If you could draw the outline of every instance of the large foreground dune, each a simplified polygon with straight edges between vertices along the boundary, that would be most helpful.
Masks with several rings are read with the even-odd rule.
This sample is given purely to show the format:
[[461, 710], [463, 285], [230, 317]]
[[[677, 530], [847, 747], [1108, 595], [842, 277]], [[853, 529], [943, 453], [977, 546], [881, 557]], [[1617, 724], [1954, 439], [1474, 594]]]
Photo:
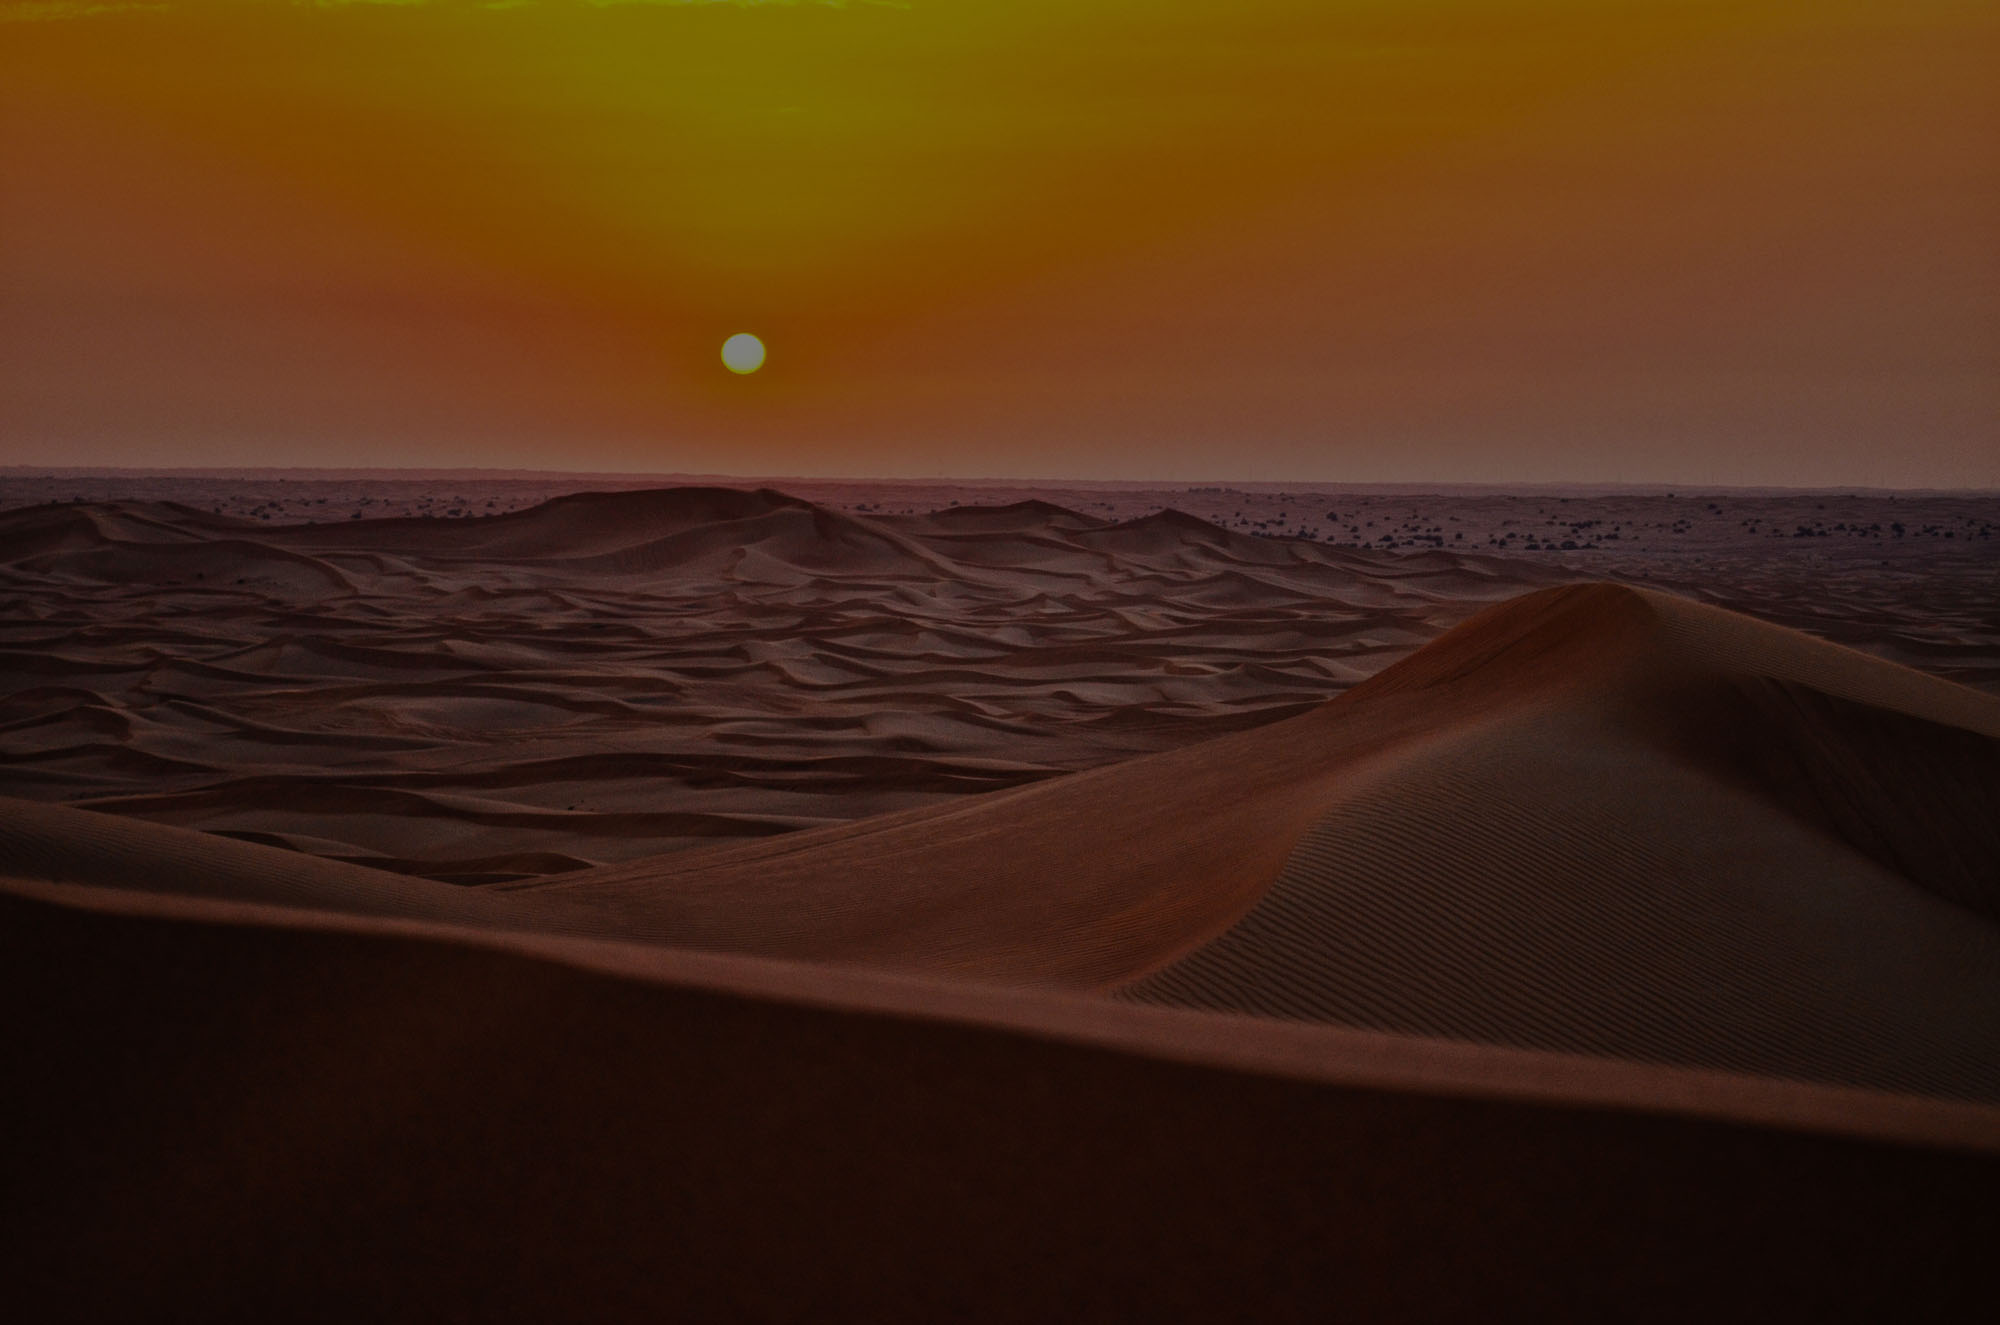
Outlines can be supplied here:
[[1954, 1320], [1983, 1284], [1995, 1227], [1992, 1110], [1898, 1096], [1138, 1007], [1094, 999], [288, 909], [16, 884], [1, 903], [12, 1026], [4, 1243], [9, 1297], [28, 1319], [798, 1319], [1461, 1318]]
[[[470, 887], [92, 810], [15, 799], [0, 806], [0, 964], [10, 1015], [5, 1262], [30, 1318], [1041, 1317], [1962, 1319], [1981, 1310], [2000, 1207], [2000, 699], [1781, 628], [1656, 592], [1590, 583], [1540, 590], [1491, 606], [1333, 699], [1272, 722], [1013, 787], [800, 831]], [[1061, 512], [975, 512], [880, 534], [821, 527], [823, 512], [737, 494], [803, 578], [783, 592], [828, 593], [808, 563], [851, 538], [876, 577], [1017, 526], [1060, 527]], [[623, 569], [732, 562], [711, 511], [653, 544], [519, 522], [411, 531], [429, 561], [542, 557], [555, 544]], [[1007, 557], [1189, 559], [1216, 555], [1207, 527], [1076, 525], [1051, 548], [1028, 536]], [[103, 551], [99, 535], [54, 524], [14, 548], [15, 561]], [[308, 560], [350, 577], [325, 526]]]

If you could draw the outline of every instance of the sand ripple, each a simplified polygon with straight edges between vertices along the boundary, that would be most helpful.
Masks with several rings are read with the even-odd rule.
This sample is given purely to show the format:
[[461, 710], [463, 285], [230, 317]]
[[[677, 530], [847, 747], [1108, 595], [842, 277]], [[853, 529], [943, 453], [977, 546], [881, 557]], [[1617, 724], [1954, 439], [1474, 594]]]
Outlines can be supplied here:
[[459, 882], [495, 882], [929, 805], [1198, 741], [1300, 712], [1387, 666], [1478, 607], [1548, 578], [1492, 558], [1366, 552], [1236, 534], [1176, 512], [1115, 523], [1036, 502], [881, 518], [845, 514], [768, 490], [684, 488], [562, 496], [524, 511], [465, 520], [395, 518], [275, 527], [158, 501], [27, 507], [0, 516], [0, 792], [109, 810]]

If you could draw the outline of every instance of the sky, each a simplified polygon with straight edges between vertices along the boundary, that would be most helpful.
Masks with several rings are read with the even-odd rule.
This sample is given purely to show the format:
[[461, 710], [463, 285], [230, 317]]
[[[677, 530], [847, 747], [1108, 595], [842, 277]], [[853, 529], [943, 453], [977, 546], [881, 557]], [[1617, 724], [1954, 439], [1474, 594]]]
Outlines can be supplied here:
[[[792, 475], [2000, 487], [2000, 7], [1987, 0], [955, 0], [731, 3], [727, 0], [174, 0], [164, 4], [0, 0], [0, 464], [167, 466], [433, 466]], [[768, 347], [759, 372], [728, 372], [718, 351], [738, 331]]]

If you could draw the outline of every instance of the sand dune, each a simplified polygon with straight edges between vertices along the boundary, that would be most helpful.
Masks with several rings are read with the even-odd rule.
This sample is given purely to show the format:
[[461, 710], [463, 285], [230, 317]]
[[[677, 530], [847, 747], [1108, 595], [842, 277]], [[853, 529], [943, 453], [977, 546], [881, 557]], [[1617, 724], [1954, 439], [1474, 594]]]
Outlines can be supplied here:
[[[1428, 676], [1378, 678], [1382, 692], [1500, 684], [1525, 702], [1372, 761], [1300, 840], [1277, 882], [1231, 930], [1122, 991], [1141, 1000], [2000, 1101], [2000, 931], [1994, 927], [2000, 824], [2000, 702], [1820, 644], [1788, 658], [1785, 637], [1673, 599], [1618, 590], [1558, 591], [1549, 617], [1525, 633], [1505, 630], [1518, 607], [1472, 624], [1411, 661]], [[1801, 675], [1858, 697], [1836, 702]], [[1346, 702], [1365, 709], [1373, 697], [1364, 686]], [[1536, 687], [1537, 672], [1562, 677], [1555, 687]]]
[[1477, 607], [1546, 580], [1543, 571], [1472, 556], [1426, 561], [1233, 534], [1182, 516], [1113, 524], [1043, 504], [877, 518], [845, 514], [770, 490], [684, 488], [563, 495], [528, 509], [467, 520], [396, 518], [275, 526], [156, 500], [32, 507], [0, 513], [0, 791], [270, 841], [458, 883], [492, 882], [942, 803], [1257, 725], [1316, 704], [1404, 655]]
[[[237, 530], [148, 508], [0, 523], [14, 599], [8, 778], [41, 798], [0, 800], [0, 967], [13, 1020], [4, 1268], [38, 1319], [145, 1316], [167, 1301], [203, 1318], [1169, 1316], [1931, 1319], [1962, 1319], [2000, 1225], [2000, 698], [1677, 596], [1598, 583], [1515, 592], [1506, 567], [1440, 553], [1400, 559], [1247, 538], [1174, 515], [1114, 524], [1037, 506], [854, 520], [772, 493], [694, 493], [571, 502], [430, 533], [416, 520], [260, 530], [283, 555], [319, 559], [363, 588], [340, 602], [279, 582], [166, 599], [86, 586], [109, 542], [212, 546]], [[1347, 651], [1377, 662], [1339, 680], [1319, 666]], [[592, 864], [623, 833], [633, 857]]]
[[[265, 871], [253, 843], [228, 843], [228, 864], [198, 870], [208, 839], [90, 815], [13, 805], [7, 852], [37, 873], [114, 887], [151, 856], [184, 863], [150, 870], [161, 890], [294, 903], [323, 893], [335, 909], [884, 969], [1430, 1036], [2000, 1102], [2000, 946], [1993, 865], [2000, 851], [2000, 701], [1879, 660], [1664, 595], [1605, 585], [1548, 590], [1493, 608], [1344, 696], [1290, 720], [1014, 790], [727, 846], [580, 869], [471, 894], [355, 866], [322, 878], [299, 860]], [[409, 789], [284, 780], [263, 789], [274, 814], [379, 813], [378, 797], [409, 796], [411, 819], [489, 846], [488, 867], [532, 862], [505, 849], [516, 816], [496, 801], [429, 792], [425, 773]], [[218, 803], [251, 794], [224, 783]]]
[[2000, 932], [1993, 925], [2000, 824], [2000, 701], [1851, 651], [1665, 596], [1605, 585], [1554, 589], [1495, 609], [1316, 712], [1258, 730], [973, 802], [749, 845], [569, 874], [525, 889], [602, 911], [607, 930], [692, 946], [1086, 989], [1111, 989], [1138, 1000], [2000, 1101]]
[[10, 1006], [37, 1008], [10, 1039], [15, 1084], [0, 1105], [13, 1145], [0, 1241], [12, 1299], [40, 1321], [156, 1317], [163, 1303], [202, 1319], [896, 1318], [1324, 1317], [1329, 1305], [1375, 1318], [1447, 1321], [1468, 1312], [1564, 1319], [1959, 1319], [1994, 1233], [1993, 1112], [1895, 1097], [1368, 1035], [628, 947], [476, 939], [450, 928], [15, 884], [0, 891], [1, 977]]

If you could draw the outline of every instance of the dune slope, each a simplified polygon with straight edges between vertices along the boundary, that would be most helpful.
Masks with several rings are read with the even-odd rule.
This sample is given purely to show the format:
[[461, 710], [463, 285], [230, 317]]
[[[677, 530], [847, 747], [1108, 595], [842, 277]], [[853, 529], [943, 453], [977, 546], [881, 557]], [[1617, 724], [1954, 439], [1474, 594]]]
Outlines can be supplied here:
[[1889, 663], [1667, 596], [1604, 585], [1546, 591], [1492, 610], [1335, 702], [1285, 723], [935, 812], [919, 812], [747, 846], [580, 872], [522, 890], [602, 914], [606, 929], [689, 946], [1115, 992], [1126, 999], [2000, 1101], [2000, 934], [1992, 910], [2000, 799], [2000, 701]]
[[0, 1261], [14, 1308], [39, 1321], [195, 1316], [206, 1320], [812, 1318], [1116, 1319], [1234, 1315], [1323, 1320], [1329, 1303], [1375, 1318], [1461, 1320], [1467, 1310], [1550, 1319], [1952, 1319], [1995, 1233], [1992, 1117], [1955, 1106], [1143, 1009], [1075, 996], [1025, 995], [667, 952], [469, 939], [465, 931], [144, 895], [0, 886], [0, 999], [37, 1012], [9, 1024], [8, 1200], [0, 1205]]
[[1600, 586], [1555, 591], [1487, 614], [1341, 702], [1349, 707], [1451, 687], [1484, 689], [1497, 698], [1486, 717], [1453, 725], [1360, 769], [1298, 843], [1276, 883], [1232, 929], [1120, 991], [1144, 1001], [1991, 1099], [2000, 1094], [2000, 928], [1994, 927], [2000, 825], [2000, 703], [1868, 657], [1662, 595]]

